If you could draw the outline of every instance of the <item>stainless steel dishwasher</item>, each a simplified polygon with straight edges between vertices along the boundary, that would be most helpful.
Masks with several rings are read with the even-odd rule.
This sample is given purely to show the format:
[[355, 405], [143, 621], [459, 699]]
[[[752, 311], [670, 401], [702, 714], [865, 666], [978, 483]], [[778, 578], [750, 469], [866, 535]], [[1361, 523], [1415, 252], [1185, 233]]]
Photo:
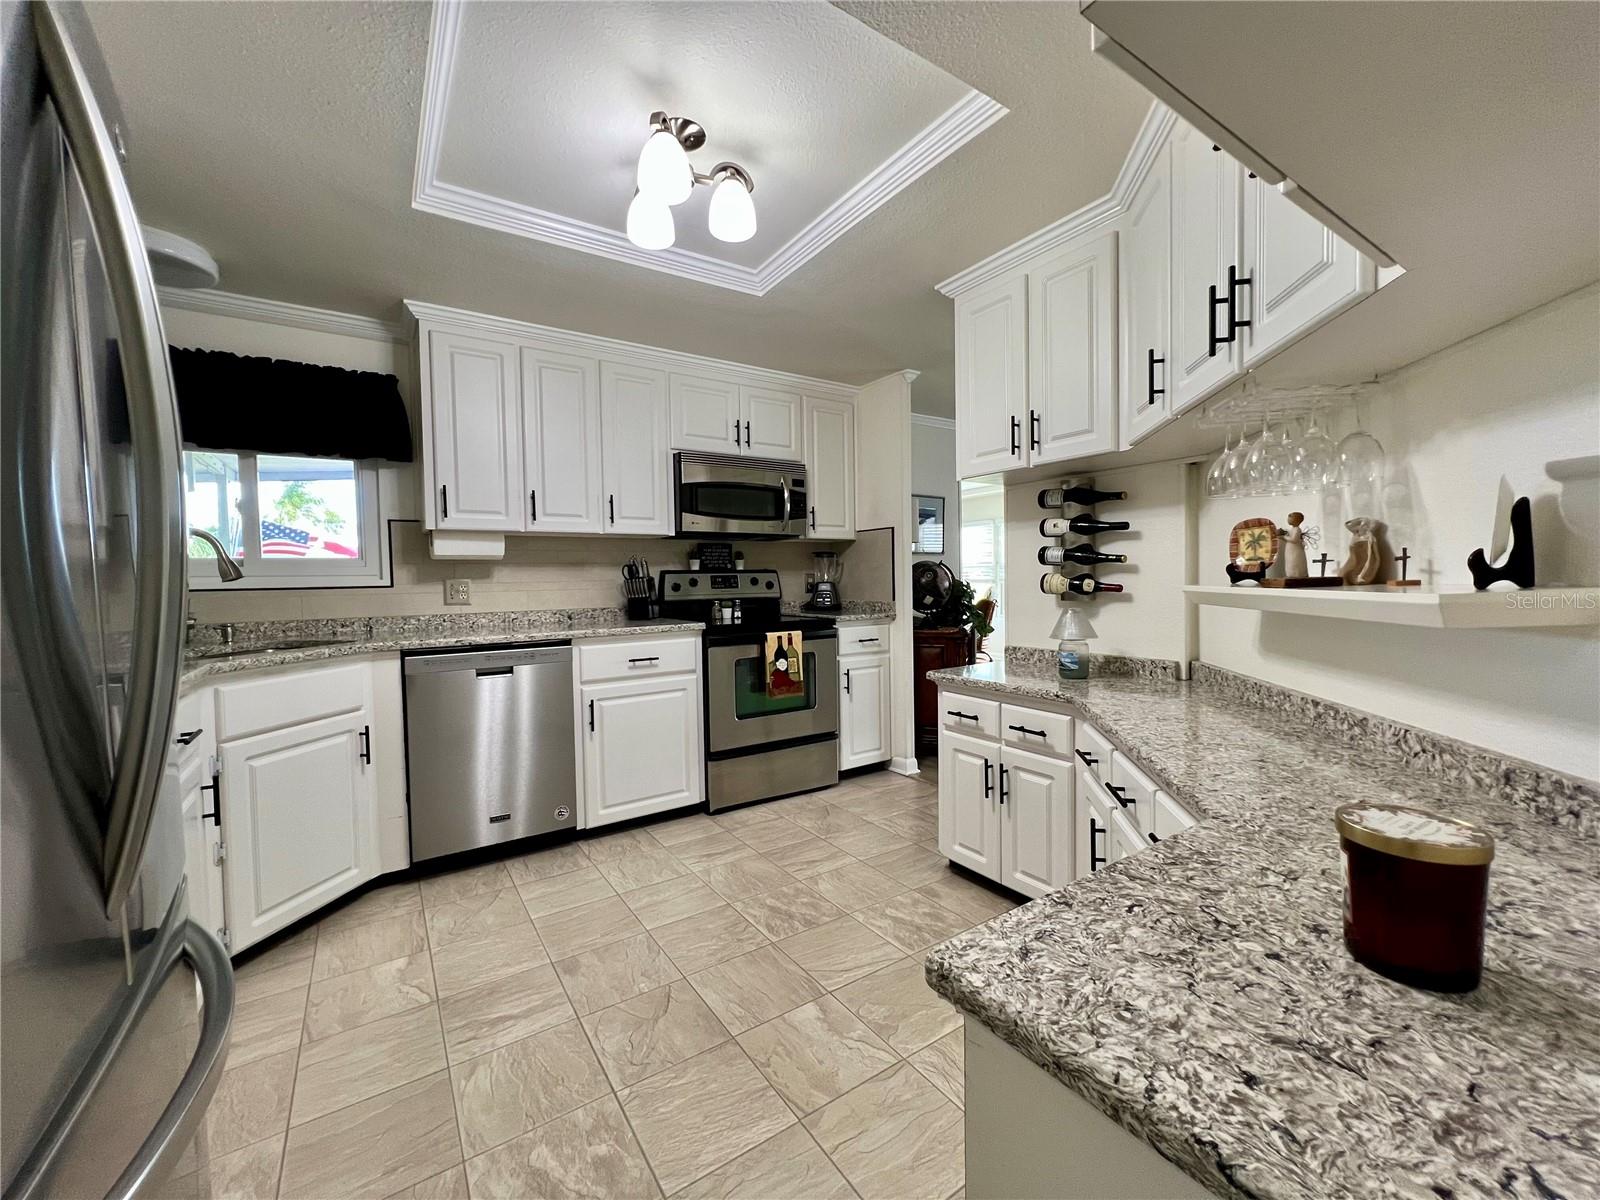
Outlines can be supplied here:
[[412, 862], [576, 826], [575, 708], [571, 645], [407, 656], [404, 661], [405, 711]]

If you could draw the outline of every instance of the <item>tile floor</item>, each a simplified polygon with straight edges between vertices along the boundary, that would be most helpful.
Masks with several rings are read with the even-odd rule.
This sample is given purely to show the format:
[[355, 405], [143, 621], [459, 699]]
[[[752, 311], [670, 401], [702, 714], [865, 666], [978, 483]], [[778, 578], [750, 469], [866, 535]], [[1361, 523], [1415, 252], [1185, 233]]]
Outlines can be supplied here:
[[822, 792], [722, 814], [685, 816], [369, 891], [240, 964], [234, 1045], [201, 1141], [205, 1166], [174, 1183], [174, 1195], [263, 1198], [428, 1197], [840, 1197], [944, 1199], [964, 1191], [961, 1021], [923, 982], [921, 957], [930, 946], [1006, 910], [1018, 901], [952, 870], [935, 850], [932, 774], [914, 780], [879, 772]]

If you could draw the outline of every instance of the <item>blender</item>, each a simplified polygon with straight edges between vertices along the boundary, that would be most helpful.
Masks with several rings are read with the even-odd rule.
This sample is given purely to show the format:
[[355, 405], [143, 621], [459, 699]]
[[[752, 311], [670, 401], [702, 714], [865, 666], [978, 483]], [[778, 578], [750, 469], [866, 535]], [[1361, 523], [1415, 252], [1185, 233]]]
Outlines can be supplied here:
[[805, 607], [811, 611], [837, 612], [842, 608], [839, 586], [842, 575], [842, 564], [838, 554], [831, 551], [819, 551], [814, 554], [813, 575], [814, 579], [811, 596]]

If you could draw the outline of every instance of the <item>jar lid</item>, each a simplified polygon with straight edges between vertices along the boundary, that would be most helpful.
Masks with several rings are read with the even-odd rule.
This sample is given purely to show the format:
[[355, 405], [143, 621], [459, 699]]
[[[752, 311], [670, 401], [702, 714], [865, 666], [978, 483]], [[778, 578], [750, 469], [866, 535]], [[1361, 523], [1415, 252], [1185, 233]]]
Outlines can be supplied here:
[[1495, 846], [1493, 835], [1465, 822], [1440, 817], [1424, 810], [1397, 805], [1377, 803], [1353, 803], [1340, 806], [1335, 812], [1335, 822], [1341, 836], [1357, 844], [1409, 860], [1456, 865], [1483, 865], [1493, 860]]

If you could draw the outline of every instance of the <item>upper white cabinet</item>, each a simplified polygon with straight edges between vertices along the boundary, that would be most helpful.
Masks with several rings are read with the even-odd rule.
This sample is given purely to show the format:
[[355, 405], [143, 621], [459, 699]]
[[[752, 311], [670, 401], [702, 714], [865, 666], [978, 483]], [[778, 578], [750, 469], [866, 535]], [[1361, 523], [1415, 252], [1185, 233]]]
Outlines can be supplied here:
[[1163, 145], [1158, 151], [1148, 173], [1132, 196], [1121, 239], [1119, 261], [1119, 327], [1121, 350], [1119, 429], [1123, 447], [1130, 446], [1165, 422], [1171, 412], [1168, 384], [1171, 358], [1172, 224], [1173, 219], [1171, 146]]
[[741, 452], [756, 457], [800, 461], [803, 453], [802, 400], [798, 393], [743, 385], [740, 389], [740, 406], [742, 427]]
[[1029, 464], [1054, 463], [1116, 448], [1116, 233], [1107, 233], [1039, 263], [1028, 272], [1028, 327], [1029, 399], [1024, 441]]
[[855, 509], [856, 457], [854, 404], [806, 395], [803, 402], [805, 446], [804, 458], [809, 491], [808, 536], [820, 539], [854, 539], [856, 532]]
[[1171, 318], [1172, 364], [1168, 397], [1174, 415], [1228, 383], [1240, 371], [1240, 343], [1234, 321], [1247, 319], [1243, 306], [1249, 303], [1239, 269], [1240, 206], [1244, 171], [1238, 163], [1192, 127], [1179, 122], [1170, 141], [1173, 206], [1171, 246], [1172, 314]]
[[1026, 276], [1020, 275], [958, 298], [955, 308], [956, 430], [958, 475], [964, 478], [992, 473], [1025, 463], [1023, 427], [1027, 417], [1028, 326], [1027, 321], [1028, 284]]
[[673, 373], [670, 384], [671, 449], [733, 454], [738, 453], [742, 444], [742, 420], [738, 385], [727, 381]]
[[606, 531], [639, 535], [670, 535], [673, 531], [666, 372], [655, 369], [605, 362], [600, 365], [601, 458]]
[[536, 532], [599, 532], [602, 521], [599, 499], [601, 444], [600, 366], [594, 359], [523, 347], [521, 354], [523, 468], [527, 495], [524, 528]]
[[427, 425], [429, 443], [425, 448], [433, 479], [427, 506], [431, 526], [444, 529], [521, 530], [525, 520], [517, 347], [512, 342], [435, 329], [420, 339], [431, 400]]

